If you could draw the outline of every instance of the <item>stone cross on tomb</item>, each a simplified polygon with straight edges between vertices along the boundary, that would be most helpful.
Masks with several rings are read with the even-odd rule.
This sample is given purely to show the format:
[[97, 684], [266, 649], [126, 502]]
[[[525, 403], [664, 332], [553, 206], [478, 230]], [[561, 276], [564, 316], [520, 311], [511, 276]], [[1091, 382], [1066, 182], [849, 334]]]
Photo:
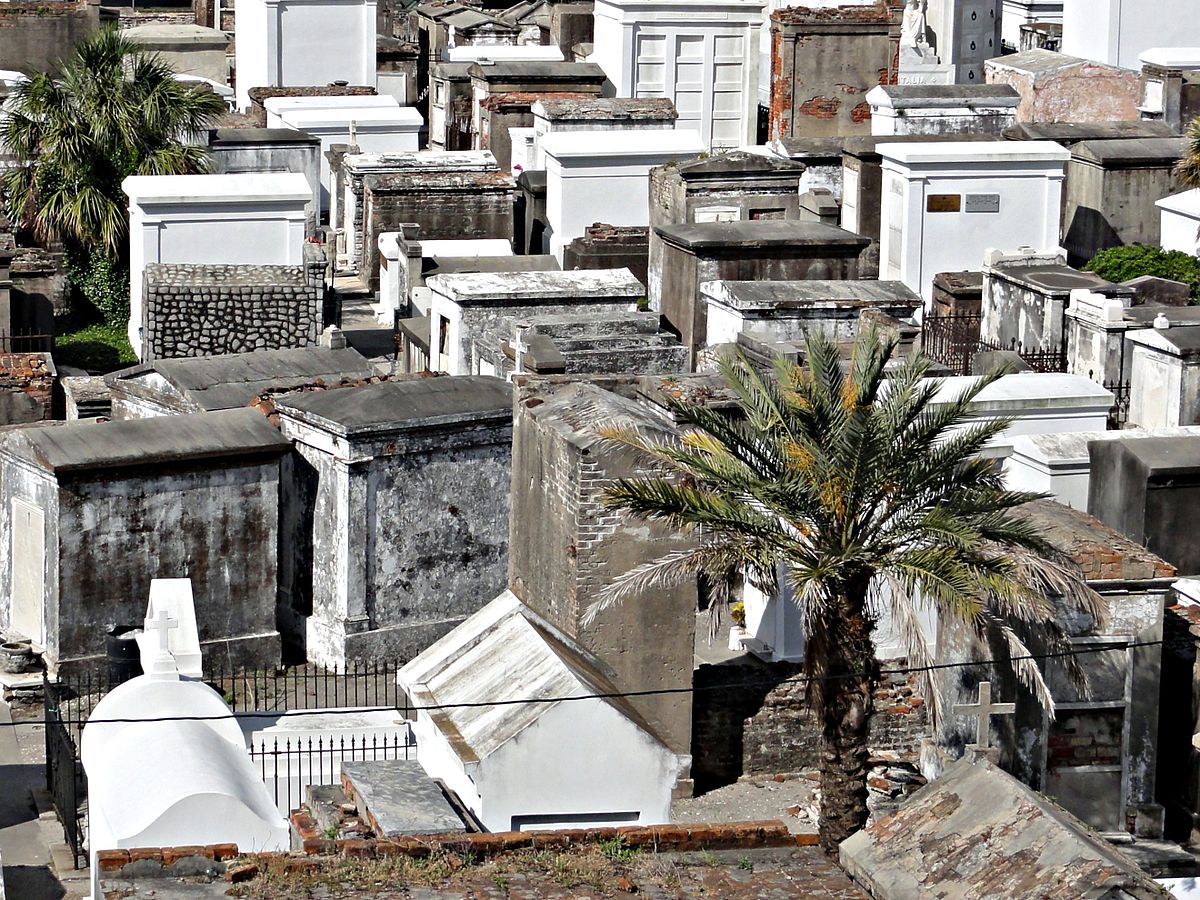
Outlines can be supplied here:
[[169, 647], [170, 630], [179, 628], [179, 621], [171, 616], [167, 609], [159, 606], [153, 618], [147, 617], [144, 622], [144, 630], [148, 633], [154, 632], [157, 636], [157, 652], [152, 662], [151, 670], [146, 674], [157, 675], [177, 675], [177, 668]]
[[967, 746], [973, 749], [986, 750], [991, 749], [991, 715], [1015, 715], [1016, 703], [992, 703], [991, 683], [984, 681], [978, 685], [978, 701], [973, 704], [954, 704], [955, 714], [962, 714], [976, 719], [976, 736], [975, 743]]
[[514, 376], [525, 374], [524, 365], [524, 354], [529, 350], [529, 345], [525, 342], [524, 337], [530, 326], [515, 325], [514, 328], [514, 337], [510, 345], [514, 355], [514, 369], [510, 374], [508, 380], [511, 381]]

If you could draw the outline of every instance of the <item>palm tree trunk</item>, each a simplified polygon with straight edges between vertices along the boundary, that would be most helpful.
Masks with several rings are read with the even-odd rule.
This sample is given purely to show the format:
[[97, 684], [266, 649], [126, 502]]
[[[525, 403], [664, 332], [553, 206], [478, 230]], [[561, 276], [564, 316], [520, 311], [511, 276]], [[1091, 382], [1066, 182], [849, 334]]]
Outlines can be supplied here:
[[851, 589], [838, 599], [826, 625], [809, 645], [814, 672], [822, 678], [811, 695], [818, 701], [817, 710], [821, 726], [820, 784], [822, 793], [819, 832], [820, 844], [827, 854], [835, 856], [842, 841], [865, 826], [867, 819], [868, 730], [874, 707], [873, 700], [879, 669], [871, 636], [871, 624], [865, 613], [865, 585], [861, 590]]

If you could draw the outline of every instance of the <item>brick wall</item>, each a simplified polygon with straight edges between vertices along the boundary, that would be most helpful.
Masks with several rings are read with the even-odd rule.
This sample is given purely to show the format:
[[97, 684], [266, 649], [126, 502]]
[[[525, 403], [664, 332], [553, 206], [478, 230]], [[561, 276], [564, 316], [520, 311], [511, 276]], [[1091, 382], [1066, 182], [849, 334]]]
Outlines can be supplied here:
[[[749, 665], [704, 665], [694, 672], [692, 770], [697, 792], [734, 782], [741, 776], [794, 773], [815, 768], [819, 760], [819, 732], [805, 702], [801, 665], [780, 663]], [[928, 729], [924, 698], [919, 695], [913, 675], [886, 676], [877, 693], [870, 731], [872, 751], [916, 751]], [[896, 660], [884, 668], [898, 668]]]
[[207, 356], [270, 349], [282, 349], [315, 345], [322, 325], [323, 290], [312, 284], [309, 271], [300, 266], [151, 265], [146, 268], [143, 325], [145, 359]]
[[0, 426], [45, 421], [52, 418], [52, 401], [55, 372], [49, 353], [9, 353], [0, 355]]

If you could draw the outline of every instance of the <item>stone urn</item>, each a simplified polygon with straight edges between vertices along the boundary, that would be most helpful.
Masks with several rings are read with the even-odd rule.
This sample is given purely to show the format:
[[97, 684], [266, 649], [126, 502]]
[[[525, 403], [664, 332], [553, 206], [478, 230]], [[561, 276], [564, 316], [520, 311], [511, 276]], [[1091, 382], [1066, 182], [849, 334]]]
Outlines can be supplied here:
[[34, 653], [29, 642], [13, 641], [0, 644], [0, 669], [7, 673], [16, 674], [27, 672], [32, 666], [34, 662]]

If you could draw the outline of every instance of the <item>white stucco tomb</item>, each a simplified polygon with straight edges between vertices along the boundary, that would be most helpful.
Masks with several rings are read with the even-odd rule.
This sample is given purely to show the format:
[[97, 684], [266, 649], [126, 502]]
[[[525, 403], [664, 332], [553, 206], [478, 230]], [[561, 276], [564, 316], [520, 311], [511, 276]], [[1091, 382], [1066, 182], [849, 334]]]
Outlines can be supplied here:
[[262, 104], [266, 114], [267, 128], [284, 128], [289, 127], [283, 120], [283, 114], [301, 110], [386, 108], [393, 109], [401, 108], [401, 104], [393, 96], [377, 94], [373, 95], [350, 95], [278, 97], [269, 97], [264, 99]]
[[413, 107], [331, 107], [320, 109], [294, 109], [281, 112], [280, 117], [284, 126], [308, 133], [321, 140], [321, 162], [322, 210], [328, 210], [330, 206], [330, 172], [327, 152], [334, 143], [357, 145], [363, 153], [376, 153], [380, 154], [414, 152], [419, 149], [420, 133], [424, 123], [421, 114]]
[[1160, 244], [1165, 251], [1177, 250], [1192, 255], [1200, 254], [1200, 187], [1161, 199], [1155, 203], [1160, 212]]
[[1140, 71], [1140, 54], [1151, 48], [1200, 46], [1200, 17], [1194, 0], [1064, 0], [1062, 22], [1063, 26], [1061, 52], [1068, 55]]
[[758, 43], [763, 20], [763, 4], [757, 0], [597, 0], [594, 9], [594, 51], [587, 60], [601, 65], [612, 84], [614, 97], [668, 97], [679, 111], [678, 128], [698, 132], [706, 149], [731, 148], [756, 142], [759, 71]]
[[146, 673], [114, 688], [93, 709], [81, 738], [81, 758], [88, 777], [88, 825], [93, 897], [100, 897], [97, 855], [101, 850], [147, 847], [173, 847], [235, 843], [242, 852], [285, 851], [290, 848], [290, 827], [273, 802], [247, 751], [242, 730], [220, 694], [201, 682], [181, 679], [168, 646], [168, 633], [184, 626], [161, 607], [153, 620], [146, 620], [146, 634], [153, 639], [143, 648], [142, 665]]
[[695, 132], [686, 130], [658, 131], [637, 129], [621, 131], [551, 133], [538, 144], [545, 156], [546, 178], [546, 212], [549, 228], [549, 250], [562, 263], [564, 245], [584, 234], [586, 228], [597, 222], [617, 226], [649, 226], [649, 170], [671, 161], [681, 161], [705, 151], [706, 147]]
[[[408, 249], [401, 240], [401, 232], [383, 232], [378, 239], [380, 255], [380, 286], [379, 303], [376, 308], [377, 320], [382, 324], [392, 324], [397, 313], [403, 315], [408, 308], [413, 275], [409, 268]], [[420, 259], [435, 257], [446, 259], [472, 259], [514, 256], [511, 243], [505, 239], [416, 240]], [[420, 314], [427, 314], [429, 309], [418, 309]]]
[[142, 275], [149, 263], [252, 265], [302, 265], [306, 230], [306, 206], [312, 201], [312, 192], [305, 175], [297, 173], [242, 173], [213, 175], [130, 176], [121, 183], [130, 203], [130, 316], [128, 334], [135, 353], [141, 357], [142, 300]]
[[1151, 430], [1134, 429], [1024, 435], [1015, 437], [1012, 442], [1012, 453], [1003, 463], [1006, 488], [1014, 490], [1048, 493], [1057, 502], [1087, 512], [1091, 469], [1088, 445], [1091, 441], [1130, 440], [1148, 437], [1200, 435], [1200, 427], [1181, 427]]
[[883, 172], [881, 219], [880, 279], [901, 280], [930, 303], [933, 278], [937, 273], [980, 269], [986, 248], [1000, 246], [1042, 249], [1059, 247], [1062, 187], [1068, 151], [1055, 142], [1021, 141], [879, 143]]
[[528, 830], [611, 825], [646, 825], [670, 822], [671, 793], [680, 774], [690, 765], [690, 757], [674, 754], [634, 710], [618, 698], [473, 707], [453, 705], [466, 701], [569, 697], [617, 693], [598, 662], [564, 638], [506, 591], [401, 669], [397, 681], [418, 711], [414, 725], [418, 761], [430, 776], [445, 782], [489, 831]]
[[517, 178], [521, 172], [534, 167], [536, 133], [534, 127], [530, 126], [509, 127], [510, 147], [510, 173]]
[[1200, 424], [1200, 327], [1169, 327], [1164, 329], [1152, 328], [1126, 332], [1126, 352], [1132, 352], [1128, 425], [1147, 429]]
[[375, 85], [377, 64], [376, 49], [376, 0], [242, 0], [238, 5], [235, 25], [236, 79], [238, 107], [245, 110], [249, 105], [249, 89], [256, 87], [277, 87], [322, 86], [341, 81], [354, 85]]
[[878, 136], [909, 135], [945, 135], [952, 140], [957, 133], [990, 133], [999, 137], [1004, 130], [1014, 124], [1020, 97], [1009, 85], [923, 85], [877, 85], [866, 94], [866, 101], [870, 104], [872, 134]]

